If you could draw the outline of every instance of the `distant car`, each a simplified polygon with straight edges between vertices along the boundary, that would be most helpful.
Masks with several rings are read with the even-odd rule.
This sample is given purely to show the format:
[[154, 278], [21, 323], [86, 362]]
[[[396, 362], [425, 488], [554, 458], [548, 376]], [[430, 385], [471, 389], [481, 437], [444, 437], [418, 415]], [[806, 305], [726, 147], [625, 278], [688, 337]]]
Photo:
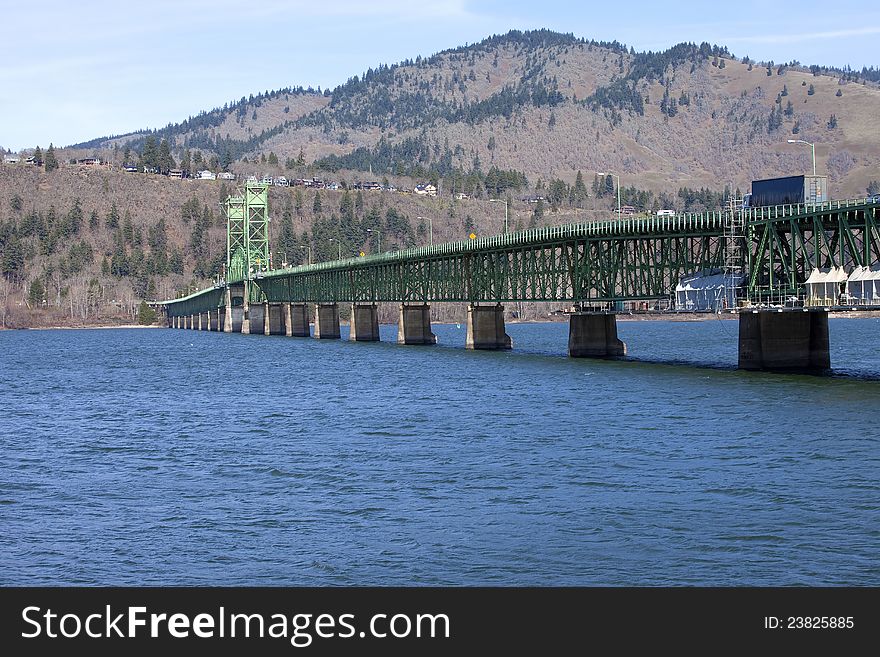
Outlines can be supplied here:
[[667, 216], [673, 216], [675, 215], [675, 211], [670, 209], [663, 209], [657, 211], [657, 215], [658, 217]]
[[870, 203], [880, 203], [880, 193], [876, 193], [878, 194], [873, 194], [868, 196], [867, 198], [867, 202]]

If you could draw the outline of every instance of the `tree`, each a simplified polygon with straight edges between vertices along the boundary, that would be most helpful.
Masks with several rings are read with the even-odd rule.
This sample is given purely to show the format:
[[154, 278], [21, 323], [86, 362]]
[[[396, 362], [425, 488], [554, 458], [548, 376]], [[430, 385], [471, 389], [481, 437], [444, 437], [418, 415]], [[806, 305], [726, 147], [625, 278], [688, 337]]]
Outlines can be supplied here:
[[141, 169], [154, 169], [158, 168], [158, 149], [154, 135], [148, 135], [145, 139], [140, 156], [140, 160], [139, 165]]
[[185, 149], [183, 157], [181, 161], [181, 168], [187, 175], [192, 169], [191, 153], [189, 149]]
[[807, 94], [811, 96], [815, 94], [815, 89], [813, 84], [810, 84], [807, 91]]
[[542, 219], [544, 215], [544, 204], [542, 199], [538, 199], [533, 212], [530, 224], [530, 228], [535, 228]]
[[119, 213], [117, 208], [115, 202], [111, 204], [111, 208], [106, 218], [105, 223], [108, 230], [112, 230], [118, 228], [119, 224]]
[[46, 299], [46, 291], [42, 282], [39, 278], [35, 278], [30, 285], [28, 295], [28, 305], [32, 308], [42, 306]]
[[304, 152], [302, 147], [301, 147], [297, 158], [296, 163], [299, 166], [304, 166], [305, 164]]
[[172, 169], [176, 168], [176, 164], [170, 152], [170, 147], [167, 139], [162, 139], [159, 146], [158, 157], [158, 168], [160, 173], [167, 174]]
[[268, 157], [268, 164], [272, 166], [278, 166], [279, 162], [278, 161], [277, 155], [273, 152], [270, 151], [270, 153]]
[[322, 212], [322, 205], [320, 193], [319, 191], [316, 191], [313, 204], [313, 213], [319, 216]]
[[827, 128], [830, 129], [834, 129], [838, 126], [838, 121], [835, 114], [832, 114], [829, 119], [827, 123]]
[[34, 152], [34, 164], [37, 166], [42, 166], [43, 162], [43, 156], [41, 148], [37, 146]]
[[45, 154], [45, 168], [46, 172], [49, 172], [58, 169], [59, 164], [56, 158], [54, 147], [51, 142]]
[[835, 95], [837, 96], [835, 97], [841, 97], [842, 95], [842, 90], [838, 89]]
[[294, 194], [294, 209], [298, 217], [302, 217], [303, 213], [304, 205], [304, 200], [303, 195], [300, 189], [296, 187]]
[[146, 301], [142, 301], [138, 310], [138, 324], [146, 326], [152, 325], [157, 321], [158, 315], [155, 309], [152, 308]]

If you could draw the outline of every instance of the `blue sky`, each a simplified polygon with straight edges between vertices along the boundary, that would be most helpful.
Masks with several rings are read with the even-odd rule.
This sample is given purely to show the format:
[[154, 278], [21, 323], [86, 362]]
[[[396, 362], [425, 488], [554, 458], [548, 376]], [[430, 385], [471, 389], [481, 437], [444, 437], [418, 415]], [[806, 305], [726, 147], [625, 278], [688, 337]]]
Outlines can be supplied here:
[[147, 1], [55, 0], [24, 2], [0, 0], [0, 18], [3, 22], [3, 53], [0, 59], [0, 146], [14, 150], [52, 143], [63, 145], [109, 134], [119, 134], [146, 127], [160, 127], [249, 94], [289, 86], [333, 87], [367, 68], [475, 42], [512, 29], [549, 28], [589, 39], [617, 40], [641, 50], [661, 50], [682, 41], [707, 41], [727, 46], [734, 54], [755, 59], [857, 67], [879, 65], [880, 5], [862, 0], [776, 2], [741, 0], [721, 4], [683, 0], [675, 2], [606, 2], [434, 0], [420, 4], [407, 0], [336, 0], [329, 2], [290, 0], [151, 0]]

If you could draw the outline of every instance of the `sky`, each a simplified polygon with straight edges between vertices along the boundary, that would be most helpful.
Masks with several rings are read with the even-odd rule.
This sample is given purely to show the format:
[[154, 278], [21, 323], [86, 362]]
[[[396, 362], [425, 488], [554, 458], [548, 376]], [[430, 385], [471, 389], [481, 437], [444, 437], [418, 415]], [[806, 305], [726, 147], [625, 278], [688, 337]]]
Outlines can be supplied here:
[[665, 49], [684, 40], [726, 45], [733, 54], [756, 60], [837, 66], [880, 66], [880, 4], [863, 0], [776, 2], [741, 0], [725, 3], [685, 0], [670, 2], [570, 2], [555, 0], [436, 0], [420, 3], [404, 0], [255, 0], [150, 0], [146, 2], [111, 0], [0, 0], [3, 48], [0, 57], [0, 147], [15, 150], [53, 143], [59, 146], [146, 128], [159, 128], [248, 95], [289, 86], [332, 88], [371, 67], [432, 54], [513, 30], [546, 28], [588, 39], [623, 42], [639, 51]]

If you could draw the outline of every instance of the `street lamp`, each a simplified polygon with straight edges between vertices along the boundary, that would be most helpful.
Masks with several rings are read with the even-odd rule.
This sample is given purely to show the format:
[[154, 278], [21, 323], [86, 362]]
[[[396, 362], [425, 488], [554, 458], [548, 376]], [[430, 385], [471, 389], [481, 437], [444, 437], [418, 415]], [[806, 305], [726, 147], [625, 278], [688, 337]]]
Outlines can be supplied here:
[[504, 232], [506, 235], [508, 232], [508, 201], [505, 199], [489, 199], [489, 202], [495, 202], [504, 203], [505, 207]]
[[330, 243], [331, 242], [336, 241], [338, 246], [338, 259], [341, 260], [341, 240], [340, 240], [333, 238], [329, 238]]
[[305, 246], [300, 246], [300, 249], [304, 250], [308, 249], [308, 264], [311, 265], [312, 263], [312, 247], [309, 245]]
[[369, 233], [373, 233], [375, 232], [377, 236], [378, 246], [378, 252], [382, 252], [381, 241], [381, 233], [382, 232], [377, 229], [367, 229], [368, 234]]
[[620, 185], [620, 176], [610, 172], [597, 172], [597, 175], [602, 176], [607, 176], [609, 175], [617, 179], [617, 209], [618, 219], [620, 222], [621, 216], [621, 208]]
[[809, 145], [811, 148], [812, 162], [813, 174], [815, 177], [816, 173], [815, 144], [804, 140], [794, 139], [788, 139], [787, 142], [788, 144], [799, 143]]
[[[433, 219], [431, 218], [427, 218], [428, 222], [429, 220], [429, 225], [430, 245], [433, 245]], [[421, 220], [425, 220], [426, 218], [421, 216], [417, 216], [417, 219]]]

